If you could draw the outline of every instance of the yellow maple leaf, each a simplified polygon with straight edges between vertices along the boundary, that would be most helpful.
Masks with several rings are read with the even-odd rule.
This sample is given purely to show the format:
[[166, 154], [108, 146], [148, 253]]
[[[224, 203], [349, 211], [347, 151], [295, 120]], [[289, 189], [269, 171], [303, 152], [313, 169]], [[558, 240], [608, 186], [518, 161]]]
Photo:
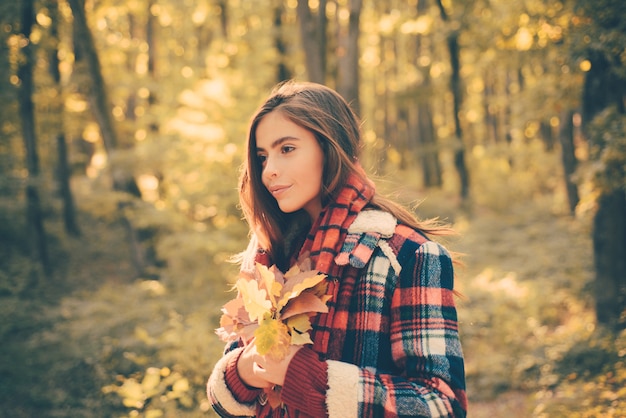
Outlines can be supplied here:
[[242, 298], [245, 309], [247, 312], [251, 321], [261, 321], [266, 313], [271, 313], [272, 304], [271, 302], [267, 297], [267, 293], [265, 289], [260, 289], [256, 280], [248, 280], [244, 278], [239, 278], [236, 283], [236, 287]]
[[257, 269], [260, 277], [261, 287], [265, 289], [268, 293], [269, 298], [273, 306], [276, 307], [276, 297], [280, 296], [282, 288], [282, 284], [276, 280], [277, 271], [275, 271], [275, 267], [269, 268], [259, 263], [256, 263]]
[[268, 317], [266, 317], [255, 331], [254, 336], [255, 336], [254, 343], [259, 354], [267, 356], [276, 360], [282, 360], [288, 352], [291, 339], [289, 332], [289, 328], [282, 321]]

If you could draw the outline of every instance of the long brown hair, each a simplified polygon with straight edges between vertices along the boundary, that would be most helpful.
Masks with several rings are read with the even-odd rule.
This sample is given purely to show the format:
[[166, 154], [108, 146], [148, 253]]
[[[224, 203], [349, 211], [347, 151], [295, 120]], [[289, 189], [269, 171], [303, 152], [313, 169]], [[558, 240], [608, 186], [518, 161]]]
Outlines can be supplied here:
[[[257, 157], [256, 130], [259, 123], [269, 112], [278, 111], [294, 123], [312, 132], [322, 147], [325, 158], [322, 198], [323, 205], [332, 199], [345, 185], [350, 174], [365, 176], [357, 163], [362, 144], [361, 138], [360, 121], [348, 104], [338, 93], [327, 87], [316, 83], [288, 81], [277, 86], [253, 116], [248, 133], [245, 155], [239, 186], [240, 204], [252, 232], [256, 234], [262, 247], [267, 250], [277, 263], [290, 255], [291, 247], [286, 241], [293, 224], [309, 223], [308, 216], [302, 211], [290, 214], [281, 211], [276, 201], [263, 185], [261, 177], [262, 167]], [[376, 193], [368, 206], [390, 212], [402, 223], [406, 224], [424, 233], [441, 235], [451, 232], [432, 221], [418, 221], [414, 215], [402, 206]]]

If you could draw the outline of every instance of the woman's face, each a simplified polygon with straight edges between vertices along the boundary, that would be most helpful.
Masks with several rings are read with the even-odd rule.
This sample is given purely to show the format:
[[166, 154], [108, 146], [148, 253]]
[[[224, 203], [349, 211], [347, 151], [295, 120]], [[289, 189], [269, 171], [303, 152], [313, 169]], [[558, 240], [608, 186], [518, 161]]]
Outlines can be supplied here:
[[276, 200], [280, 209], [287, 214], [303, 209], [307, 212], [313, 221], [317, 218], [322, 208], [322, 182], [324, 162], [323, 150], [312, 132], [292, 122], [279, 111], [272, 111], [263, 117], [256, 127], [256, 154], [262, 164], [262, 181], [264, 185]]

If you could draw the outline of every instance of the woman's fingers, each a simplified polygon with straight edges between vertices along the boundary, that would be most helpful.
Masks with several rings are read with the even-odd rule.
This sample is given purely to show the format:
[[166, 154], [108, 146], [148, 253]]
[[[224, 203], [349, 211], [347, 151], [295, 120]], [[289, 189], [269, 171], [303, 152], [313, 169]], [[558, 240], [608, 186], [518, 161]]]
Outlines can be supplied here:
[[256, 351], [256, 349], [253, 344], [246, 346], [239, 359], [237, 366], [237, 370], [240, 377], [248, 386], [262, 388], [270, 387], [272, 385], [267, 380], [262, 378], [260, 373], [258, 373], [258, 368], [257, 361], [260, 357]]
[[258, 353], [254, 358], [255, 366], [253, 370], [256, 376], [269, 382], [270, 384], [283, 386], [288, 367], [291, 360], [302, 347], [303, 346], [291, 346], [289, 352], [283, 359], [279, 360], [272, 359], [271, 357], [258, 355]]
[[238, 371], [242, 379], [250, 386], [265, 388], [277, 385], [283, 386], [289, 363], [302, 346], [291, 346], [288, 353], [283, 359], [279, 360], [274, 359], [268, 356], [261, 355], [258, 353], [254, 344], [250, 344], [245, 347], [244, 351], [239, 359]]

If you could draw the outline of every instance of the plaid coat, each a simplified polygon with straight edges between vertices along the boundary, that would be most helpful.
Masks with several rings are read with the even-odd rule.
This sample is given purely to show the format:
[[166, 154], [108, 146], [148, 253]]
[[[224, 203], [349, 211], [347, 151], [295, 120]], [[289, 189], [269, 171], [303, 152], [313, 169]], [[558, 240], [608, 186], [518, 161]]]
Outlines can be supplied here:
[[208, 382], [208, 394], [214, 408], [221, 416], [289, 416], [293, 417], [326, 416], [333, 418], [370, 417], [465, 417], [467, 406], [464, 377], [464, 365], [453, 293], [453, 269], [450, 256], [443, 246], [429, 240], [413, 229], [398, 223], [390, 213], [370, 210], [356, 210], [355, 216], [343, 224], [346, 228], [336, 249], [327, 249], [326, 254], [333, 259], [333, 266], [324, 268], [332, 279], [329, 289], [333, 296], [329, 313], [317, 316], [312, 336], [315, 345], [300, 350], [290, 364], [281, 396], [284, 404], [283, 410], [273, 411], [259, 404], [259, 392], [246, 387], [236, 374], [236, 361], [242, 348], [228, 352], [217, 364]]

